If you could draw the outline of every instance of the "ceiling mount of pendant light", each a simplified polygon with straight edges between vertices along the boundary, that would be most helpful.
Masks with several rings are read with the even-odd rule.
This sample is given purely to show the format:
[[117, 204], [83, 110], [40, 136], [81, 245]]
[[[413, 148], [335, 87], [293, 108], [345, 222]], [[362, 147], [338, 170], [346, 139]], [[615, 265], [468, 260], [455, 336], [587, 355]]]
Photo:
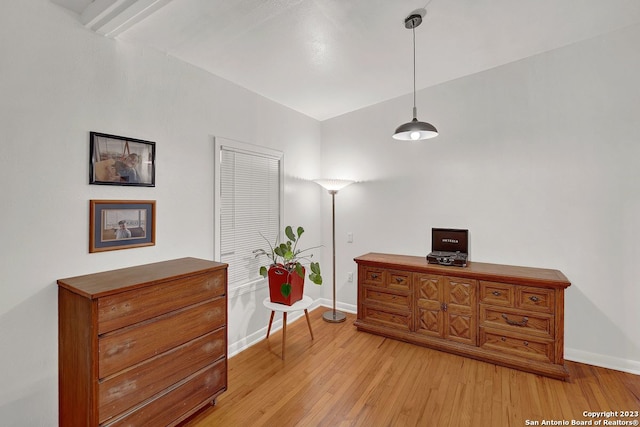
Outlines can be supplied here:
[[[422, 140], [432, 138], [438, 135], [437, 129], [431, 124], [426, 122], [422, 122], [417, 119], [416, 96], [416, 90], [415, 41], [415, 28], [421, 24], [423, 15], [416, 12], [415, 11], [404, 20], [406, 29], [411, 29], [413, 33], [413, 118], [410, 122], [400, 125], [394, 133], [393, 138], [397, 140]], [[421, 9], [421, 12], [427, 12]]]

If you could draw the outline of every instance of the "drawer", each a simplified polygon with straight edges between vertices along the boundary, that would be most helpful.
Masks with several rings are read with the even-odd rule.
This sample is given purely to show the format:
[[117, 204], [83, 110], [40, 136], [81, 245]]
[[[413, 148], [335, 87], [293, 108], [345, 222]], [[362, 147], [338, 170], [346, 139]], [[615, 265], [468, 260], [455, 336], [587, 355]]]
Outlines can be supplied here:
[[386, 286], [390, 289], [407, 290], [407, 291], [411, 289], [410, 282], [411, 284], [411, 273], [403, 271], [388, 270], [387, 275]]
[[379, 303], [396, 306], [399, 308], [410, 309], [411, 305], [411, 298], [409, 294], [406, 294], [381, 291], [375, 288], [364, 287], [364, 294], [365, 302], [370, 303]]
[[503, 307], [488, 306], [481, 303], [480, 308], [480, 321], [482, 326], [487, 326], [510, 330], [521, 333], [527, 334], [531, 334], [543, 337], [554, 338], [554, 317], [551, 315], [533, 312], [525, 312], [520, 310]]
[[208, 403], [217, 393], [226, 389], [226, 360], [224, 359], [215, 364], [207, 367], [186, 379], [176, 387], [145, 402], [129, 413], [125, 417], [119, 418], [110, 423], [103, 425], [103, 427], [146, 426], [172, 426]]
[[517, 302], [517, 306], [524, 309], [552, 313], [554, 312], [555, 295], [553, 289], [538, 288], [530, 287], [518, 287], [516, 295]]
[[208, 365], [212, 364], [226, 355], [226, 330], [222, 328], [189, 342], [183, 345], [152, 358], [123, 373], [110, 377], [99, 383], [98, 388], [100, 406], [99, 407], [99, 422], [103, 423], [108, 420], [160, 392]]
[[363, 305], [363, 321], [374, 324], [377, 324], [390, 327], [396, 330], [407, 331], [411, 331], [412, 317], [411, 312], [384, 310], [366, 305]]
[[550, 340], [545, 340], [544, 338], [532, 337], [480, 327], [480, 348], [495, 351], [501, 353], [522, 357], [531, 360], [545, 362], [552, 362], [553, 358], [554, 343]]
[[362, 280], [364, 284], [375, 286], [383, 287], [385, 282], [384, 278], [385, 274], [385, 270], [380, 268], [370, 267], [362, 267], [363, 276]]
[[480, 281], [480, 302], [488, 304], [512, 307], [514, 306], [515, 285], [494, 282]]
[[101, 334], [155, 317], [181, 308], [219, 296], [224, 295], [226, 283], [226, 271], [218, 271], [211, 273], [178, 280], [112, 295], [98, 299], [98, 333]]
[[219, 298], [204, 303], [164, 315], [147, 322], [140, 323], [130, 328], [124, 328], [98, 337], [99, 365], [99, 378], [104, 378], [117, 372], [189, 341], [225, 325], [226, 321], [226, 298]]

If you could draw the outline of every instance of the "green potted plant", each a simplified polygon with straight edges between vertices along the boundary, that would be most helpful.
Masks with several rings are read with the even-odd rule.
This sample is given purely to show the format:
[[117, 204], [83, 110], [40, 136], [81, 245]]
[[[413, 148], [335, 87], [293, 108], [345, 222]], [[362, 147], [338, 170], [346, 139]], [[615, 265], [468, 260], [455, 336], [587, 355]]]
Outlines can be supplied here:
[[286, 226], [285, 230], [286, 242], [280, 242], [279, 235], [274, 244], [265, 239], [269, 247], [268, 249], [257, 249], [253, 251], [256, 257], [266, 256], [270, 263], [260, 267], [259, 273], [269, 281], [270, 297], [271, 301], [288, 305], [292, 305], [303, 298], [305, 269], [304, 263], [308, 263], [311, 271], [308, 277], [314, 284], [322, 285], [322, 277], [319, 263], [310, 261], [313, 255], [308, 252], [318, 247], [299, 249], [298, 245], [300, 238], [304, 232], [303, 227], [297, 227], [295, 234], [291, 226]]

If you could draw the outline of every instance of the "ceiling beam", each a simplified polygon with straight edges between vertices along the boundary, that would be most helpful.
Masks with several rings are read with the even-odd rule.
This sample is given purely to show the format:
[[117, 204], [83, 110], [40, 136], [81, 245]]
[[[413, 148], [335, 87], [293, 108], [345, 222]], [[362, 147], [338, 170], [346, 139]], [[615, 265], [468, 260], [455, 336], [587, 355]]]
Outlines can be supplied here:
[[87, 6], [80, 16], [80, 20], [83, 25], [99, 34], [112, 38], [116, 36], [147, 17], [171, 1], [172, 0], [95, 0]]

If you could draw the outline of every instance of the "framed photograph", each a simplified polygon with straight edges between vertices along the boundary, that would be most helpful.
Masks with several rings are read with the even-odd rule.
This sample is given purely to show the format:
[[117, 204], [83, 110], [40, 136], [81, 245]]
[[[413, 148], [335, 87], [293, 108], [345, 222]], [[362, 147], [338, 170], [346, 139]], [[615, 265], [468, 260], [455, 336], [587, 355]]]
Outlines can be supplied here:
[[156, 200], [90, 200], [90, 228], [89, 249], [90, 253], [155, 245], [155, 234]]
[[119, 136], [94, 132], [90, 132], [90, 163], [89, 184], [111, 185], [155, 187], [155, 142], [141, 140]]

